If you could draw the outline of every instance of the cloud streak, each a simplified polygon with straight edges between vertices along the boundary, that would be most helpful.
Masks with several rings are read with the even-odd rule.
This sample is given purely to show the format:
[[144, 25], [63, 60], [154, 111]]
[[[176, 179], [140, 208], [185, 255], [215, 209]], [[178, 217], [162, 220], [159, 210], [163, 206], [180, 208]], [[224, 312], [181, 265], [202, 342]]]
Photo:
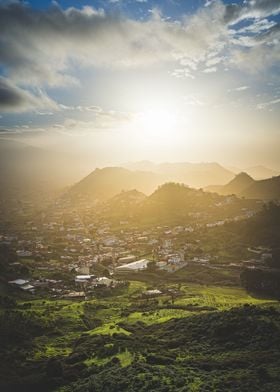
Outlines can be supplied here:
[[32, 93], [26, 90], [20, 88], [16, 86], [8, 80], [0, 76], [0, 110], [3, 112], [22, 112], [34, 109], [38, 109], [47, 108], [57, 110], [57, 106], [56, 103], [40, 90], [37, 90], [36, 94], [32, 94]]

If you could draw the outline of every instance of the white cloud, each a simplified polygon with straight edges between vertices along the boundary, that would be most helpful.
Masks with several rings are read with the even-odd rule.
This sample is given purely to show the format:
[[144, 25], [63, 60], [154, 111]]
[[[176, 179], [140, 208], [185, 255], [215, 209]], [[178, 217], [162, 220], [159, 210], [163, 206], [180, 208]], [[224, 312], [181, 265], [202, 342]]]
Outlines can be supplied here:
[[262, 110], [270, 107], [280, 103], [280, 98], [276, 98], [276, 99], [265, 102], [259, 103], [257, 106], [258, 109]]
[[236, 91], [239, 92], [248, 90], [250, 87], [246, 85], [242, 85], [244, 86], [241, 86], [231, 89], [228, 90], [228, 92]]
[[215, 1], [213, 0], [206, 0], [205, 3], [206, 4], [203, 6], [208, 7]]
[[195, 63], [204, 59], [206, 54], [217, 45], [226, 33], [222, 21], [224, 9], [223, 4], [219, 2], [208, 9], [203, 9], [193, 16], [186, 18], [181, 22], [169, 21], [160, 17], [158, 13], [153, 13], [150, 19], [143, 21], [138, 21], [126, 18], [120, 15], [106, 15], [103, 10], [96, 10], [90, 7], [85, 7], [81, 10], [70, 8], [64, 11], [56, 6], [46, 11], [36, 11], [20, 4], [0, 8], [0, 29], [1, 63], [8, 71], [10, 78], [17, 82], [40, 86], [46, 82], [48, 86], [65, 85], [78, 83], [73, 71], [75, 62], [85, 66], [125, 67], [144, 66], [164, 62], [172, 62], [182, 59]]
[[50, 108], [48, 109], [58, 110], [57, 104], [41, 90], [37, 88], [35, 92], [28, 91], [21, 88], [17, 86], [6, 78], [0, 77], [0, 110], [3, 112], [23, 112], [32, 110]]
[[266, 69], [274, 65], [279, 63], [280, 57], [280, 42], [275, 42], [275, 44], [273, 45], [260, 44], [248, 49], [241, 48], [237, 49], [232, 52], [230, 61], [232, 66], [233, 66], [251, 73], [257, 73]]
[[[276, 14], [280, 8], [278, 0], [258, 0], [247, 2], [242, 5], [225, 5], [221, 0], [205, 2], [206, 7], [202, 7], [193, 15], [184, 15], [180, 21], [170, 20], [162, 16], [157, 10], [153, 10], [149, 19], [143, 20], [132, 20], [120, 14], [107, 14], [102, 10], [97, 10], [89, 6], [78, 9], [72, 7], [64, 10], [55, 5], [47, 10], [34, 10], [21, 3], [0, 5], [0, 64], [4, 69], [10, 84], [16, 89], [18, 94], [25, 95], [25, 103], [17, 106], [25, 110], [34, 106], [36, 100], [47, 109], [56, 105], [42, 92], [45, 87], [79, 85], [79, 75], [76, 67], [93, 67], [112, 68], [145, 67], [157, 64], [174, 69], [171, 73], [174, 77], [195, 78], [198, 70], [210, 74], [217, 71], [217, 65], [221, 63], [250, 72], [257, 72], [273, 65], [279, 61], [279, 26], [274, 22], [257, 18]], [[238, 31], [231, 27], [237, 20], [249, 18], [253, 19], [249, 25]], [[60, 110], [67, 109], [60, 106]]]
[[221, 63], [224, 59], [224, 57], [214, 57], [212, 58], [211, 58], [207, 60], [205, 65], [208, 67], [214, 66]]
[[267, 30], [277, 25], [278, 24], [274, 21], [270, 21], [266, 19], [260, 19], [244, 27], [239, 29], [238, 31], [239, 35], [241, 33], [259, 33]]
[[211, 68], [207, 68], [202, 71], [205, 73], [213, 73], [217, 71], [217, 67], [209, 67]]

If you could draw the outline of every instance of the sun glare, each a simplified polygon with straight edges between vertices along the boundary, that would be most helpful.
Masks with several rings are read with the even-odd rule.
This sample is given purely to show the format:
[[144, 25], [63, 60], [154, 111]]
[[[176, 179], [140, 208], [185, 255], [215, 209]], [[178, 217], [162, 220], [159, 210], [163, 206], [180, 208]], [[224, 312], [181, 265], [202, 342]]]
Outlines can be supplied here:
[[134, 129], [142, 134], [145, 138], [149, 138], [151, 140], [159, 139], [158, 141], [164, 139], [168, 139], [173, 136], [178, 124], [178, 114], [174, 112], [168, 111], [161, 109], [156, 109], [154, 110], [148, 110], [137, 114], [134, 121]]

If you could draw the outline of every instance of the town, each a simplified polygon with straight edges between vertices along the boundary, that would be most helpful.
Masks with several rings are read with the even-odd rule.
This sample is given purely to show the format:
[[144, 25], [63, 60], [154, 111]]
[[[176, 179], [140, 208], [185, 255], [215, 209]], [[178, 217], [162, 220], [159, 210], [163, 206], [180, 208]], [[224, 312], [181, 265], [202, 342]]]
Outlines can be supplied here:
[[[9, 265], [10, 270], [7, 283], [14, 289], [41, 297], [84, 300], [110, 291], [111, 295], [139, 273], [150, 272], [164, 273], [171, 275], [182, 269], [191, 275], [194, 268], [216, 271], [229, 271], [229, 274], [238, 275], [243, 267], [253, 268], [262, 266], [272, 256], [271, 249], [259, 246], [253, 249], [248, 247], [243, 249], [244, 257], [239, 258], [229, 254], [222, 257], [205, 243], [205, 232], [210, 233], [216, 228], [221, 228], [231, 222], [243, 221], [255, 215], [260, 208], [260, 202], [250, 202], [250, 206], [239, 205], [237, 213], [218, 220], [211, 215], [204, 212], [189, 212], [190, 223], [186, 225], [148, 225], [141, 227], [127, 219], [112, 222], [104, 213], [104, 207], [92, 206], [85, 202], [72, 209], [68, 201], [61, 198], [48, 208], [34, 215], [32, 204], [22, 205], [14, 211], [20, 219], [6, 233], [3, 224], [1, 230], [0, 245], [5, 246], [15, 253]], [[239, 202], [235, 196], [224, 197], [217, 205], [218, 209]]]

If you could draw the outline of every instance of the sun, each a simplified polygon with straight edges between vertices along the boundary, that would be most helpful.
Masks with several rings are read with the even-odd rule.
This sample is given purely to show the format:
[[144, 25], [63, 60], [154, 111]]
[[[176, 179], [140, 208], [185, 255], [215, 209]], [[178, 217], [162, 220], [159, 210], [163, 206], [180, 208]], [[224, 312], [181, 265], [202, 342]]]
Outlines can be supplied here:
[[178, 114], [174, 112], [161, 109], [152, 109], [145, 111], [137, 113], [135, 117], [134, 123], [134, 127], [137, 132], [141, 132], [143, 136], [152, 140], [155, 139], [165, 139], [171, 137], [176, 129], [178, 122]]
[[176, 117], [174, 114], [161, 110], [150, 110], [146, 112], [145, 112], [140, 115], [140, 122], [142, 123], [143, 127], [149, 130], [152, 130], [158, 132], [156, 131], [157, 129], [160, 134], [160, 130], [166, 130], [170, 129], [174, 126], [176, 125]]

